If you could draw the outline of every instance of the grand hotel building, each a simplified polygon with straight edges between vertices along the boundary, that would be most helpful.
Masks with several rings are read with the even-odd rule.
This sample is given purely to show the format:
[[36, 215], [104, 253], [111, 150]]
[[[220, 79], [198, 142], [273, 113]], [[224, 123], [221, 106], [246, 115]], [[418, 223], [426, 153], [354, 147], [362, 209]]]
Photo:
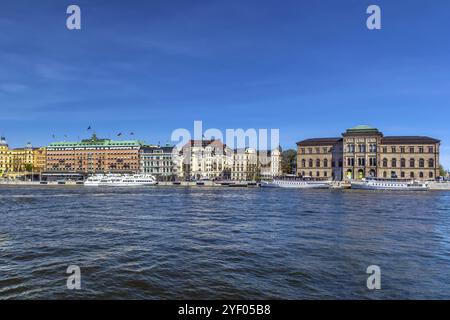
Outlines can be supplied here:
[[367, 126], [359, 126], [346, 130], [341, 137], [308, 139], [297, 143], [297, 174], [301, 176], [309, 176], [315, 178], [341, 180], [361, 179], [365, 177], [418, 179], [419, 180], [433, 180], [439, 176], [439, 153], [440, 141], [434, 138], [419, 136], [385, 136], [378, 129]]

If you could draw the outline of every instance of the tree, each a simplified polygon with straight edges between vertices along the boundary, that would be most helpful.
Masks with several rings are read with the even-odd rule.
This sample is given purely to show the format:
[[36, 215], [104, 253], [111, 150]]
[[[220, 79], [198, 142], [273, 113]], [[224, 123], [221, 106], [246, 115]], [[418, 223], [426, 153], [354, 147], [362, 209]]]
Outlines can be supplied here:
[[283, 175], [284, 174], [295, 174], [296, 170], [297, 158], [297, 152], [292, 149], [288, 149], [290, 150], [283, 151], [282, 154], [281, 166]]
[[33, 170], [33, 165], [31, 164], [25, 164], [25, 171], [30, 172]]
[[439, 167], [439, 174], [441, 177], [445, 177], [447, 172], [441, 164]]

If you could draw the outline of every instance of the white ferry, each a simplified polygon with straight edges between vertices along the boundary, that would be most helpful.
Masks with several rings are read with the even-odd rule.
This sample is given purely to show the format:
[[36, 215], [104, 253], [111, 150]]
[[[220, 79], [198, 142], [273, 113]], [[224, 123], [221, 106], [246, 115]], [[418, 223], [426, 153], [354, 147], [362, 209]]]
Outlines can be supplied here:
[[120, 187], [129, 186], [143, 186], [156, 185], [157, 181], [153, 175], [145, 174], [109, 174], [105, 175], [101, 174], [97, 174], [89, 177], [84, 183], [85, 186], [116, 186]]
[[429, 190], [429, 185], [424, 182], [420, 182], [412, 180], [404, 179], [386, 179], [370, 178], [366, 178], [359, 181], [351, 181], [351, 189], [376, 190], [387, 190], [410, 191], [425, 191]]
[[326, 189], [330, 188], [331, 181], [312, 180], [308, 179], [275, 179], [272, 181], [261, 181], [261, 187], [282, 188], [290, 188], [311, 189]]

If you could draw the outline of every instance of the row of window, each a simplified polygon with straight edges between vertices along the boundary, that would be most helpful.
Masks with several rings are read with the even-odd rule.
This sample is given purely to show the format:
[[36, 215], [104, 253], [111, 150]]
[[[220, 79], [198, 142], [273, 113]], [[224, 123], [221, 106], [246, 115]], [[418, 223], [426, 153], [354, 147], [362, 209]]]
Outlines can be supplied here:
[[[430, 158], [427, 162], [429, 168], [433, 168], [435, 167], [435, 163], [434, 159]], [[409, 161], [409, 167], [413, 168], [416, 167], [416, 159], [412, 158]], [[419, 159], [418, 163], [418, 167], [421, 168], [425, 168], [425, 159]], [[391, 159], [391, 167], [395, 168], [398, 166], [398, 162], [396, 158], [392, 158], [394, 159]], [[400, 167], [405, 168], [406, 166], [406, 159], [402, 158], [401, 160], [400, 158]], [[384, 158], [382, 162], [383, 163], [383, 167], [388, 167], [389, 163], [388, 159]]]

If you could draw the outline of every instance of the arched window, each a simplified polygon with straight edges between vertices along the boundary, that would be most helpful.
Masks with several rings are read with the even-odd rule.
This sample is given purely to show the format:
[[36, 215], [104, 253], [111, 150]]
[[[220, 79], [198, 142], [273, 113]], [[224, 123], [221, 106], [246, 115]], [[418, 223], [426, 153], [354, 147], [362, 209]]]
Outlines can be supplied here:
[[383, 173], [383, 177], [386, 178], [387, 178], [387, 173], [385, 170]]
[[428, 165], [430, 168], [434, 168], [434, 159], [429, 159], [428, 164]]
[[316, 173], [317, 178], [318, 177], [320, 177], [320, 172], [318, 170]]
[[423, 178], [424, 176], [423, 172], [420, 172], [419, 175], [420, 178]]
[[392, 166], [393, 168], [397, 167], [397, 160], [398, 159], [394, 158], [390, 161], [392, 162]]
[[413, 168], [415, 167], [415, 160], [416, 159], [412, 158], [410, 160], [410, 167]]
[[402, 168], [406, 167], [406, 161], [403, 157], [401, 160], [401, 166]]
[[420, 168], [424, 168], [425, 164], [425, 163], [424, 159], [420, 159], [419, 162], [419, 166]]
[[302, 159], [302, 167], [306, 167], [306, 160], [304, 159]]
[[327, 168], [328, 166], [328, 159], [324, 159], [324, 167]]
[[317, 159], [316, 162], [316, 167], [320, 167], [320, 159]]
[[313, 160], [311, 159], [309, 159], [309, 167], [313, 167]]
[[411, 178], [414, 178], [414, 172], [411, 172], [410, 175]]
[[429, 178], [433, 178], [434, 177], [434, 173], [430, 171], [429, 174]]
[[388, 161], [385, 157], [383, 160], [383, 167], [387, 167], [388, 165]]

